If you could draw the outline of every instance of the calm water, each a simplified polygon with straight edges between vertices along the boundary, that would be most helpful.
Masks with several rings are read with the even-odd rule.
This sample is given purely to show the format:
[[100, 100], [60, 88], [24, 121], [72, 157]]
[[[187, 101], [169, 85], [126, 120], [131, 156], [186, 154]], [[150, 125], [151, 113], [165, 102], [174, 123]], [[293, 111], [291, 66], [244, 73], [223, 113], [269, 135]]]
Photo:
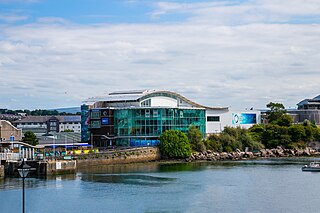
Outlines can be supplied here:
[[[26, 212], [32, 213], [75, 212], [83, 213], [100, 212], [161, 212], [188, 212], [192, 213], [201, 212], [244, 212], [248, 213], [273, 212], [315, 212], [320, 212], [319, 202], [320, 198], [320, 173], [301, 172], [301, 168], [306, 159], [292, 159], [288, 160], [267, 160], [217, 163], [195, 163], [163, 164], [155, 163], [114, 166], [97, 167], [84, 171], [80, 171], [75, 175], [58, 176], [53, 179], [26, 179]], [[0, 183], [0, 213], [6, 213], [21, 212], [21, 179], [7, 179]]]

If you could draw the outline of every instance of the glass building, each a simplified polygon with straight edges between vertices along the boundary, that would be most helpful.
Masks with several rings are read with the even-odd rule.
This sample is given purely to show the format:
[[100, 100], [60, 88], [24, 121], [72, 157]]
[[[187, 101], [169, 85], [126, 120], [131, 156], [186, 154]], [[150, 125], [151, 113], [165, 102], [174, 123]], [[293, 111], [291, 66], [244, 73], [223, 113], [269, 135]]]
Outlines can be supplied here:
[[117, 146], [153, 146], [159, 143], [158, 137], [167, 130], [178, 130], [187, 133], [189, 127], [193, 125], [198, 127], [204, 136], [206, 135], [206, 111], [207, 107], [198, 104], [174, 92], [166, 91], [147, 90], [145, 91], [134, 91], [114, 92], [102, 97], [95, 97], [87, 100], [85, 105], [82, 106], [82, 119], [83, 125], [82, 138], [93, 145], [98, 147]]
[[228, 107], [207, 107], [194, 102], [177, 93], [169, 91], [149, 90], [140, 91], [136, 90], [128, 91], [113, 92], [106, 95], [87, 99], [82, 107], [81, 119], [82, 123], [82, 142], [87, 142], [97, 147], [120, 146], [153, 146], [159, 143], [158, 137], [167, 130], [178, 130], [187, 133], [189, 127], [193, 125], [199, 128], [205, 138], [206, 135], [222, 132], [225, 126], [236, 127], [249, 128], [260, 121], [260, 113], [252, 110], [248, 111], [243, 111], [231, 112]]
[[115, 110], [115, 122], [114, 129], [116, 138], [117, 137], [116, 141], [117, 145], [121, 145], [128, 146], [126, 145], [135, 146], [156, 145], [159, 143], [158, 138], [161, 134], [167, 130], [178, 130], [187, 133], [188, 129], [191, 125], [196, 125], [205, 136], [205, 109], [195, 109], [161, 108], [136, 108], [134, 109], [127, 109]]

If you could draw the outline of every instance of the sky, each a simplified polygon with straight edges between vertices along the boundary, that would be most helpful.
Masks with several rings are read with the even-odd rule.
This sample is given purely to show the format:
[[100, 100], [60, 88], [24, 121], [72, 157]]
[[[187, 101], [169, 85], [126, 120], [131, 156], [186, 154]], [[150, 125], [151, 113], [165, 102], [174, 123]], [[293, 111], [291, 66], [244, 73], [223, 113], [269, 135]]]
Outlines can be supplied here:
[[320, 0], [224, 0], [220, 1], [182, 0], [153, 1], [147, 0], [0, 0], [0, 108], [17, 109], [44, 109], [80, 106], [87, 98], [121, 90], [153, 89], [174, 91], [198, 103], [208, 106], [228, 106], [234, 109], [263, 108], [270, 102], [281, 102], [288, 108], [294, 108], [299, 101], [319, 95], [320, 72], [319, 68], [320, 54]]

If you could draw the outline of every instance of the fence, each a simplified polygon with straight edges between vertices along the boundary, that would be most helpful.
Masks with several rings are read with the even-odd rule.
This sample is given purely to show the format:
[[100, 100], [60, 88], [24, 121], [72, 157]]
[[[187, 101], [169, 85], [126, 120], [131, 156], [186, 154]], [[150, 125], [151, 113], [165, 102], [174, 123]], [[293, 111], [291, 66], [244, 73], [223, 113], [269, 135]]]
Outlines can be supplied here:
[[18, 153], [0, 153], [0, 160], [12, 161], [16, 161], [20, 160], [20, 154]]

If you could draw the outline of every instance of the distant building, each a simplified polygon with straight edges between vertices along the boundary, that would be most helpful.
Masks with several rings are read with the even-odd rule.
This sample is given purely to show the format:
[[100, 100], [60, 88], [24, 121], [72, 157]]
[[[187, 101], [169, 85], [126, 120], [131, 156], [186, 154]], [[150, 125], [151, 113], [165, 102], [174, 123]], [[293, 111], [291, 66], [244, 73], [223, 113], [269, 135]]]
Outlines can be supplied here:
[[22, 130], [17, 128], [14, 126], [8, 121], [4, 120], [0, 120], [0, 141], [20, 141], [22, 138]]
[[188, 129], [191, 125], [197, 126], [204, 136], [208, 134], [217, 133], [221, 132], [225, 126], [240, 126], [246, 128], [260, 122], [260, 113], [255, 111], [231, 112], [228, 107], [209, 107], [201, 105], [190, 100], [177, 93], [168, 91], [146, 90], [142, 91], [123, 91], [110, 93], [106, 96], [96, 97], [88, 99], [82, 107], [81, 118], [82, 142], [89, 142], [95, 146], [105, 147], [110, 145], [131, 146], [144, 146], [157, 145], [159, 136], [166, 130], [178, 130], [187, 133]]
[[297, 104], [299, 110], [320, 110], [320, 95], [312, 99], [305, 99], [301, 101]]
[[299, 122], [303, 122], [304, 120], [308, 120], [312, 122], [314, 122], [318, 125], [320, 125], [320, 94], [312, 99], [305, 99], [301, 101], [297, 104], [298, 108], [298, 109], [293, 112], [290, 112], [290, 114], [295, 114], [298, 116], [299, 120]]
[[14, 122], [13, 121], [14, 125], [18, 128], [22, 128], [23, 132], [30, 131], [40, 134], [52, 132], [62, 132], [68, 130], [73, 130], [71, 131], [80, 133], [81, 131], [81, 117], [79, 116], [28, 116], [26, 117], [21, 119]]
[[[297, 109], [286, 109], [287, 113], [287, 114], [291, 116], [294, 123], [300, 123], [306, 120], [308, 120], [312, 122], [315, 122], [315, 124], [320, 125], [320, 95], [312, 99], [305, 99], [297, 103]], [[262, 123], [267, 123], [267, 116], [266, 114], [267, 110], [263, 110], [261, 111]]]

